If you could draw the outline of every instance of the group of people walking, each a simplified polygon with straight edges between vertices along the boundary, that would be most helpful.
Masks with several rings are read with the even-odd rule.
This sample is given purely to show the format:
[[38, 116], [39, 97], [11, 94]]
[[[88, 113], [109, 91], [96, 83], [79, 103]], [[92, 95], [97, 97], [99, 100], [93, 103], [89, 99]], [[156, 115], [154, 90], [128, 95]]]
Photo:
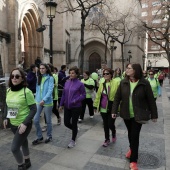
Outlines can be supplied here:
[[[116, 131], [115, 122], [118, 115], [123, 119], [128, 131], [129, 151], [125, 154], [126, 158], [130, 159], [130, 170], [138, 170], [137, 163], [138, 158], [139, 138], [142, 124], [150, 119], [154, 122], [156, 122], [158, 117], [156, 102], [157, 94], [153, 91], [156, 89], [155, 84], [151, 83], [153, 77], [146, 78], [140, 64], [134, 63], [130, 63], [127, 65], [124, 79], [122, 76], [120, 68], [115, 69], [114, 74], [112, 69], [105, 67], [102, 72], [98, 87], [96, 87], [96, 79], [94, 80], [90, 75], [89, 71], [83, 71], [83, 79], [79, 80], [79, 70], [76, 66], [69, 69], [69, 76], [65, 75], [66, 65], [61, 66], [61, 70], [56, 75], [57, 69], [50, 64], [45, 64], [41, 63], [38, 69], [32, 65], [30, 72], [25, 77], [25, 74], [21, 68], [16, 68], [10, 73], [9, 84], [7, 91], [6, 104], [7, 102], [7, 114], [4, 118], [4, 127], [6, 127], [9, 122], [12, 131], [14, 134], [11, 150], [18, 164], [18, 170], [23, 170], [28, 169], [31, 165], [29, 154], [28, 140], [27, 139], [32, 127], [32, 119], [36, 129], [36, 138], [32, 143], [34, 146], [43, 142], [48, 143], [52, 141], [52, 112], [56, 115], [59, 125], [61, 122], [60, 112], [64, 111], [64, 125], [72, 131], [72, 138], [68, 144], [68, 148], [73, 148], [76, 144], [76, 139], [78, 131], [78, 122], [83, 123], [85, 111], [87, 105], [89, 109], [89, 115], [92, 120], [96, 111], [100, 112], [103, 121], [104, 133], [104, 138], [103, 147], [109, 146], [110, 142], [116, 142]], [[46, 126], [47, 124], [47, 134], [45, 142], [40, 124], [40, 116], [43, 110]], [[92, 95], [97, 88], [96, 96], [93, 102]], [[151, 76], [152, 70], [151, 70], [148, 75]], [[29, 86], [25, 87], [28, 82]]]

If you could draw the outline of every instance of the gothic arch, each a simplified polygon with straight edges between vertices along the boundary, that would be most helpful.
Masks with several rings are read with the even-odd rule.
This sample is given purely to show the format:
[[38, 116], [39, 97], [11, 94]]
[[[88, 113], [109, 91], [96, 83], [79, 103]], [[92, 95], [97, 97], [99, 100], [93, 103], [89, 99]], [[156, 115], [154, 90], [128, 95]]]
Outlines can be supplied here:
[[38, 11], [35, 5], [36, 4], [29, 4], [25, 9], [24, 7], [21, 13], [20, 26], [21, 48], [21, 52], [25, 59], [25, 68], [27, 68], [32, 64], [33, 64], [37, 56], [42, 57], [43, 53], [43, 33], [36, 32], [36, 29], [40, 27], [42, 25], [41, 22]]
[[101, 68], [101, 56], [97, 53], [96, 52], [92, 53], [89, 57], [89, 69], [88, 69], [90, 73], [97, 71], [95, 70]]
[[[105, 45], [104, 41], [100, 38], [95, 37], [91, 37], [91, 38], [86, 39], [84, 43], [85, 47], [84, 48], [84, 65], [85, 69], [87, 69], [88, 70], [90, 65], [89, 64], [89, 58], [93, 53], [97, 53], [101, 57], [101, 61], [104, 61]], [[75, 54], [75, 58], [78, 62], [79, 61], [80, 53], [80, 45], [79, 45], [76, 50]], [[111, 57], [109, 49], [109, 46], [107, 52], [108, 60], [109, 62], [110, 57]]]

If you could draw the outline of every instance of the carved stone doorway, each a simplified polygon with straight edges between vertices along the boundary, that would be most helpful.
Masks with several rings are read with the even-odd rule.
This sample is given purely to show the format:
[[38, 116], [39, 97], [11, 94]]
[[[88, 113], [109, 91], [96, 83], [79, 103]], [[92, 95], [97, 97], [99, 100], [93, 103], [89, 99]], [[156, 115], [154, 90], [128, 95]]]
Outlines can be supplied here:
[[36, 58], [39, 57], [41, 58], [43, 55], [43, 37], [43, 33], [36, 32], [36, 30], [41, 24], [40, 18], [39, 17], [33, 9], [29, 9], [25, 15], [24, 14], [23, 20], [21, 26], [22, 26], [21, 31], [21, 37], [22, 35], [21, 42], [21, 50], [22, 56], [23, 56], [25, 61], [24, 64], [24, 68], [27, 69], [32, 64], [34, 64]]
[[92, 72], [96, 72], [96, 69], [100, 69], [101, 67], [101, 56], [97, 53], [95, 52], [91, 54], [89, 58], [89, 72], [92, 73]]

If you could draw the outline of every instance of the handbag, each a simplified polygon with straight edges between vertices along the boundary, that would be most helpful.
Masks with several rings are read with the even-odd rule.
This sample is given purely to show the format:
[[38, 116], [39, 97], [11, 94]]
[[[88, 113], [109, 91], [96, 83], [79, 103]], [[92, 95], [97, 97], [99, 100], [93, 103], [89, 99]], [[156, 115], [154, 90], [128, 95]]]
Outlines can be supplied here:
[[112, 107], [113, 101], [109, 101], [108, 93], [107, 92], [106, 83], [104, 81], [103, 85], [106, 92], [106, 94], [108, 101], [107, 109], [107, 113], [111, 113], [112, 109]]

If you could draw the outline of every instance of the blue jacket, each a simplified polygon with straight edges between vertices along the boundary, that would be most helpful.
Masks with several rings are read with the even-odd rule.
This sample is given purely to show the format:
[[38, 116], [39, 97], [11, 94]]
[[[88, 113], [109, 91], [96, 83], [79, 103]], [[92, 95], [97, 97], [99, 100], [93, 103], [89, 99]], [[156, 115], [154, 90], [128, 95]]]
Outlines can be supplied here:
[[62, 97], [61, 99], [60, 106], [63, 106], [69, 109], [79, 107], [83, 106], [82, 105], [82, 100], [84, 100], [86, 96], [86, 94], [84, 84], [77, 79], [70, 79], [72, 80], [68, 80], [65, 84], [63, 91]]
[[49, 104], [53, 103], [53, 96], [52, 96], [54, 85], [54, 80], [53, 76], [47, 75], [47, 74], [43, 76], [46, 76], [46, 78], [43, 84], [41, 83], [39, 86], [37, 82], [36, 87], [36, 98], [35, 96], [36, 103], [40, 103], [42, 100], [46, 103], [44, 104]]

